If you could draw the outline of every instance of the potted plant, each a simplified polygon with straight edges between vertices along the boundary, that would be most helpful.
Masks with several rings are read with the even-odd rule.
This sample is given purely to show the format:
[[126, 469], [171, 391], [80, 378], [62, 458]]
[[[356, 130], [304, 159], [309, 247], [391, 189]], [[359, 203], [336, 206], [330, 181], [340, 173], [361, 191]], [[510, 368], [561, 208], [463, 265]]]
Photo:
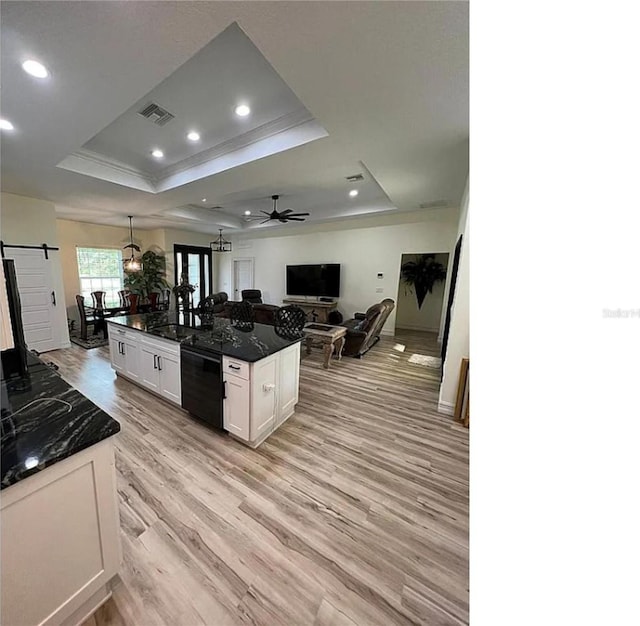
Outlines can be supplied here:
[[170, 287], [165, 279], [166, 261], [165, 257], [151, 250], [147, 250], [141, 257], [142, 265], [142, 269], [137, 272], [125, 273], [124, 285], [132, 294], [144, 299], [148, 299], [150, 293], [159, 291]]
[[420, 310], [427, 293], [431, 293], [436, 282], [444, 281], [446, 277], [446, 269], [442, 264], [436, 261], [434, 254], [423, 254], [415, 261], [409, 261], [401, 265], [401, 277], [404, 283], [415, 290], [418, 307]]
[[189, 283], [187, 274], [183, 272], [181, 275], [180, 283], [174, 286], [172, 290], [176, 297], [178, 303], [181, 299], [183, 303], [183, 308], [189, 308], [190, 296], [196, 290], [195, 286]]

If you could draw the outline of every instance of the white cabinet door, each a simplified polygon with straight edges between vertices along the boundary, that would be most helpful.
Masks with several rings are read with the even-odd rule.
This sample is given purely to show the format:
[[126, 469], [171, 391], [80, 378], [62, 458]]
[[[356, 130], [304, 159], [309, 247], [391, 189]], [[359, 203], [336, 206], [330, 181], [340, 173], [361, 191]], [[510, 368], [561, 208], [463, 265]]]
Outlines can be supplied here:
[[137, 381], [140, 375], [139, 352], [139, 347], [137, 341], [132, 341], [130, 337], [126, 336], [123, 342], [125, 355], [124, 364], [124, 372], [127, 377], [133, 380]]
[[156, 350], [151, 346], [141, 342], [139, 349], [140, 364], [139, 371], [139, 382], [146, 387], [157, 393], [159, 390], [159, 374]]
[[157, 351], [157, 361], [156, 361], [159, 372], [159, 393], [164, 397], [174, 403], [181, 405], [181, 388], [180, 357], [164, 351]]
[[300, 344], [298, 343], [285, 349], [278, 353], [279, 359], [279, 377], [277, 393], [278, 402], [277, 419], [276, 427], [289, 417], [294, 411], [298, 400], [300, 349]]
[[223, 421], [224, 429], [241, 439], [248, 441], [250, 440], [250, 382], [239, 377], [235, 376], [225, 376], [225, 397], [223, 401]]
[[259, 360], [252, 365], [251, 380], [252, 393], [251, 404], [251, 427], [250, 431], [251, 441], [256, 441], [273, 430], [275, 426], [276, 404], [276, 395], [278, 371], [278, 354]]
[[125, 357], [122, 350], [123, 343], [119, 337], [115, 336], [116, 337], [110, 337], [109, 341], [110, 353], [110, 359], [112, 367], [116, 372], [125, 372]]

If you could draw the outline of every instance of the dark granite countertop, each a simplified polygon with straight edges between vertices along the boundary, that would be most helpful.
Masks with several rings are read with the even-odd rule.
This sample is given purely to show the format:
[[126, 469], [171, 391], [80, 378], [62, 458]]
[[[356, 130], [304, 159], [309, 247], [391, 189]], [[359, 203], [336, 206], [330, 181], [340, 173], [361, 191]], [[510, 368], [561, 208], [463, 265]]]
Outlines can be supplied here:
[[183, 312], [156, 312], [152, 313], [109, 318], [109, 322], [156, 336], [182, 343], [199, 351], [204, 351], [231, 357], [248, 362], [258, 361], [302, 340], [303, 336], [302, 332], [293, 332], [268, 325], [253, 323], [242, 325], [232, 325], [229, 319], [211, 316], [203, 317], [193, 313]]
[[68, 384], [53, 370], [32, 354], [28, 354], [28, 374], [24, 377], [2, 381], [1, 434], [1, 490], [121, 431], [119, 423], [108, 415], [87, 398]]

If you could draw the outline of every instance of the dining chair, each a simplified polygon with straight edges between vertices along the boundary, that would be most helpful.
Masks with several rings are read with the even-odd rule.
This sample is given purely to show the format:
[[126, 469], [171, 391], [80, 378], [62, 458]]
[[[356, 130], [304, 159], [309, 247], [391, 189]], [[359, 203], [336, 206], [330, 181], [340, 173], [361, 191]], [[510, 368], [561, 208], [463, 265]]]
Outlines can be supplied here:
[[120, 307], [122, 308], [126, 308], [130, 307], [128, 298], [129, 297], [130, 291], [125, 289], [126, 290], [122, 290], [118, 291], [119, 298], [120, 302]]
[[[102, 317], [95, 313], [95, 309], [86, 307], [84, 303], [85, 299], [83, 296], [78, 294], [76, 297], [76, 301], [79, 313], [80, 321], [80, 335], [83, 340], [87, 341], [87, 334], [88, 326], [94, 326], [104, 322]], [[103, 330], [104, 336], [107, 337], [106, 325], [104, 325]]]
[[91, 295], [93, 302], [93, 307], [97, 309], [106, 309], [105, 301], [106, 291], [92, 291]]
[[160, 295], [160, 293], [158, 292], [151, 292], [148, 294], [148, 298], [150, 306], [150, 311], [157, 311], [158, 309], [158, 303]]

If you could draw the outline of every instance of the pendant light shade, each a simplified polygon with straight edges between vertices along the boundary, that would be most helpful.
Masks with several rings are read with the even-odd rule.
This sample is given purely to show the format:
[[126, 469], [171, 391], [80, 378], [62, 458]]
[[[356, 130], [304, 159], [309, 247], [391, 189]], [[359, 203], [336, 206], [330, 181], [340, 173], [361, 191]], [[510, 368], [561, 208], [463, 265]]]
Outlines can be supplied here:
[[132, 216], [128, 216], [130, 224], [130, 243], [123, 247], [123, 249], [131, 249], [131, 254], [130, 258], [125, 260], [123, 264], [124, 271], [128, 273], [133, 273], [141, 271], [143, 268], [142, 260], [135, 258], [134, 251], [140, 252], [140, 247], [134, 243], [133, 239], [132, 222]]
[[210, 247], [213, 252], [232, 252], [232, 243], [224, 239], [222, 235], [222, 229], [219, 229], [219, 236], [217, 239], [210, 243]]

